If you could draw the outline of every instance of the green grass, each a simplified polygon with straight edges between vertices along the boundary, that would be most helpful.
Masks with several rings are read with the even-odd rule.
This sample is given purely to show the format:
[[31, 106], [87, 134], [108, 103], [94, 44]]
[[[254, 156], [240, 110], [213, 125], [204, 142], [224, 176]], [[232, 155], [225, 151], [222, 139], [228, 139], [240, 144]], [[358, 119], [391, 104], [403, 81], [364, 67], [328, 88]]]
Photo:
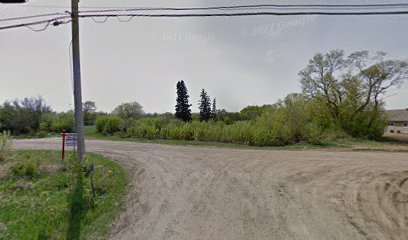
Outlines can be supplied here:
[[60, 136], [60, 134], [51, 132], [40, 132], [36, 133], [24, 134], [18, 135], [14, 135], [13, 138], [16, 139], [27, 139], [44, 138], [56, 137]]
[[[192, 141], [183, 140], [165, 139], [155, 139], [133, 138], [129, 138], [123, 137], [117, 134], [109, 135], [104, 135], [96, 132], [95, 126], [85, 126], [84, 130], [85, 136], [88, 139], [102, 140], [119, 141], [137, 142], [144, 143], [164, 144], [173, 145], [186, 145], [199, 146], [214, 147], [227, 148], [250, 149], [292, 149], [297, 150], [295, 149], [314, 148], [318, 148], [324, 145], [315, 145], [303, 143], [290, 145], [281, 147], [264, 147], [252, 146], [241, 144], [226, 143], [214, 142]], [[331, 146], [329, 143], [327, 146]]]
[[87, 139], [107, 140], [116, 141], [123, 141], [147, 143], [161, 144], [178, 145], [207, 146], [206, 147], [232, 148], [245, 149], [277, 150], [293, 150], [316, 149], [327, 148], [346, 149], [361, 150], [365, 149], [370, 150], [379, 150], [408, 151], [408, 142], [402, 142], [389, 137], [389, 136], [376, 140], [378, 141], [360, 139], [348, 137], [343, 139], [338, 139], [334, 141], [324, 142], [319, 144], [301, 143], [278, 147], [265, 147], [251, 146], [240, 144], [213, 142], [193, 141], [166, 139], [154, 139], [154, 140], [139, 138], [129, 138], [123, 137], [117, 134], [109, 135], [103, 135], [96, 132], [95, 126], [85, 126], [85, 135]]
[[[51, 151], [28, 150], [12, 152], [12, 157], [8, 160], [0, 162], [0, 239], [66, 239], [68, 229], [70, 229], [69, 218], [71, 212], [70, 201], [72, 194], [72, 176], [67, 169], [67, 164], [60, 163], [60, 151]], [[95, 154], [87, 154], [85, 163], [95, 163], [94, 182], [96, 193], [93, 207], [84, 212], [79, 225], [80, 239], [100, 239], [106, 237], [111, 223], [120, 210], [127, 187], [127, 177], [125, 171], [116, 163]], [[90, 196], [89, 176], [84, 181], [84, 192]]]

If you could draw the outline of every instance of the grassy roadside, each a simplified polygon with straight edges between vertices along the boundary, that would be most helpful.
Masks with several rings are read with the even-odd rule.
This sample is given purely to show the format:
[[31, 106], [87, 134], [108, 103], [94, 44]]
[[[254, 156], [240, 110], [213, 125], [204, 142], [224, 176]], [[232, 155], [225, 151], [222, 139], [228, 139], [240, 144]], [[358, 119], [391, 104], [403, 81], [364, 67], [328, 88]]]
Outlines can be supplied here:
[[20, 135], [13, 136], [14, 139], [30, 139], [43, 138], [47, 138], [58, 137], [61, 135], [57, 133], [39, 132], [39, 133], [35, 133]]
[[[240, 144], [213, 142], [192, 141], [165, 139], [154, 139], [154, 140], [139, 138], [125, 138], [118, 135], [104, 135], [97, 133], [94, 126], [85, 126], [85, 136], [87, 139], [134, 142], [159, 144], [176, 145], [187, 145], [194, 146], [215, 147], [223, 148], [246, 149], [271, 150], [295, 150], [318, 149], [352, 150], [357, 151], [379, 151], [408, 152], [408, 136], [397, 135], [395, 134], [386, 134], [383, 138], [376, 141], [360, 139], [350, 138], [339, 139], [335, 141], [326, 142], [321, 144], [300, 143], [281, 147], [265, 147], [251, 146]], [[60, 134], [50, 133], [52, 134], [42, 134], [24, 135], [13, 137], [16, 139], [26, 139], [52, 137], [60, 137]]]
[[249, 149], [274, 150], [294, 150], [317, 149], [327, 149], [350, 150], [362, 151], [366, 150], [377, 151], [408, 151], [408, 137], [404, 137], [391, 135], [386, 135], [381, 139], [377, 141], [351, 138], [347, 138], [321, 144], [300, 143], [281, 147], [261, 147], [227, 143], [212, 142], [190, 141], [166, 139], [157, 139], [153, 140], [137, 138], [125, 138], [118, 135], [107, 136], [97, 133], [94, 126], [85, 126], [85, 135], [87, 139], [118, 141], [123, 141], [147, 143], [177, 145], [187, 145], [196, 146], [215, 147], [226, 148]]
[[266, 147], [252, 146], [240, 144], [226, 143], [214, 142], [192, 141], [183, 140], [165, 139], [155, 139], [133, 138], [128, 138], [122, 137], [118, 135], [104, 135], [96, 132], [95, 126], [85, 126], [84, 130], [85, 136], [88, 139], [102, 140], [119, 141], [137, 142], [144, 143], [162, 144], [173, 145], [187, 145], [196, 146], [215, 147], [226, 148], [249, 149], [255, 149], [274, 150], [283, 149], [281, 150], [289, 149], [298, 150], [315, 148], [330, 147], [334, 147], [335, 145], [330, 143], [326, 144], [319, 145], [315, 145], [303, 143], [279, 147]]
[[[9, 159], [0, 163], [0, 239], [65, 239], [70, 228], [69, 215], [72, 211], [69, 201], [72, 191], [70, 184], [70, 175], [67, 169], [67, 163], [63, 164], [60, 161], [60, 151], [50, 151], [28, 150], [26, 151], [13, 151]], [[93, 154], [86, 154], [86, 163], [95, 163], [94, 182], [96, 197], [92, 202], [92, 207], [84, 211], [79, 226], [80, 239], [102, 239], [108, 234], [111, 222], [119, 212], [127, 186], [127, 175], [120, 165], [100, 156]], [[84, 194], [90, 194], [89, 180], [85, 179]]]

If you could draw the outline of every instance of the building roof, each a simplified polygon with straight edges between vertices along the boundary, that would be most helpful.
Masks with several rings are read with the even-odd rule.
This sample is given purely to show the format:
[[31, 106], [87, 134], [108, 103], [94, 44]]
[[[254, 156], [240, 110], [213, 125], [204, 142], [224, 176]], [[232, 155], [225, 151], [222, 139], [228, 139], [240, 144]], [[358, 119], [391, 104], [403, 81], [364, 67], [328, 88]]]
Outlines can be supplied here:
[[389, 121], [396, 122], [408, 122], [408, 108], [406, 109], [402, 109], [388, 110], [386, 111], [389, 119]]

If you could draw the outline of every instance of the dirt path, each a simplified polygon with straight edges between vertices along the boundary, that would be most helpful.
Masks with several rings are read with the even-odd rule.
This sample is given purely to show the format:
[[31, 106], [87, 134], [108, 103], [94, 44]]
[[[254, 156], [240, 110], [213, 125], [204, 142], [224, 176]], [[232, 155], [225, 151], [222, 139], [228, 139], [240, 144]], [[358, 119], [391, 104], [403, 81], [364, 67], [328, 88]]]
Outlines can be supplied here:
[[[362, 152], [294, 151], [272, 151], [244, 150], [164, 145], [88, 140], [86, 150], [106, 156], [119, 162], [129, 170], [132, 185], [128, 197], [126, 209], [112, 227], [111, 239], [212, 239], [314, 239], [408, 239], [408, 153]], [[59, 148], [60, 142], [54, 138], [40, 140], [16, 140], [13, 144], [15, 148], [33, 148], [50, 149]]]

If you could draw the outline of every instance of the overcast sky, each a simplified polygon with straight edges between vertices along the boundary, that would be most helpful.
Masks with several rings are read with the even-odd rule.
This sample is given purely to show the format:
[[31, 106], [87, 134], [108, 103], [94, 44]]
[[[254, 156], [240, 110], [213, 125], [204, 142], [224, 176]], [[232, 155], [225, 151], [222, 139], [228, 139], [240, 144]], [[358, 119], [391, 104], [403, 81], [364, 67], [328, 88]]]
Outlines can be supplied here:
[[[176, 98], [175, 89], [177, 80], [185, 80], [190, 96], [190, 100], [196, 112], [200, 89], [205, 88], [211, 97], [217, 99], [218, 109], [224, 108], [230, 111], [238, 111], [247, 105], [272, 103], [290, 93], [300, 91], [298, 72], [304, 68], [311, 57], [318, 52], [324, 52], [334, 49], [343, 49], [348, 53], [359, 50], [385, 51], [391, 59], [408, 59], [408, 16], [297, 16], [285, 17], [260, 16], [256, 17], [156, 19], [135, 18], [126, 24], [110, 18], [105, 24], [98, 24], [89, 19], [81, 19], [80, 24], [83, 100], [94, 100], [100, 110], [109, 111], [122, 102], [135, 101], [141, 103], [146, 112], [173, 112]], [[0, 101], [40, 95], [57, 111], [71, 109], [73, 104], [69, 49], [70, 37], [70, 25], [49, 28], [42, 32], [34, 32], [26, 28], [0, 31]], [[155, 6], [193, 6], [230, 5], [233, 1], [164, 1], [110, 0], [81, 0], [80, 7], [103, 6], [114, 7], [127, 6], [140, 7]], [[64, 8], [49, 8], [43, 6], [69, 6], [70, 0], [32, 0], [26, 5], [0, 5], [0, 18], [54, 12], [64, 12]], [[401, 88], [389, 91], [386, 100], [387, 108], [408, 108], [408, 83]], [[254, 3], [271, 3], [267, 1], [234, 1], [233, 4]], [[325, 3], [347, 3], [344, 1], [325, 1]], [[375, 0], [359, 2], [373, 4]]]

